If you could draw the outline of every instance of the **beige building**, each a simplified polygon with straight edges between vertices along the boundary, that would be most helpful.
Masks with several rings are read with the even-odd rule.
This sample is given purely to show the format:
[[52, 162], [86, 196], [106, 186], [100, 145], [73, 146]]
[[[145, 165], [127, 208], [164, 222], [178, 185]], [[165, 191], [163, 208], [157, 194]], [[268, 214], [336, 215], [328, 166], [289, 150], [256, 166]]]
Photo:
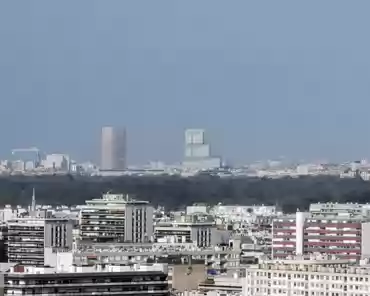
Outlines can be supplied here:
[[323, 257], [321, 258], [306, 260], [302, 259], [261, 261], [260, 264], [247, 268], [245, 281], [243, 287], [243, 295], [248, 296], [265, 296], [269, 295], [278, 296], [296, 296], [361, 296], [370, 295], [370, 265], [353, 265], [349, 260], [330, 260]]
[[101, 137], [101, 170], [124, 170], [126, 167], [126, 130], [123, 128], [107, 127], [103, 127]]

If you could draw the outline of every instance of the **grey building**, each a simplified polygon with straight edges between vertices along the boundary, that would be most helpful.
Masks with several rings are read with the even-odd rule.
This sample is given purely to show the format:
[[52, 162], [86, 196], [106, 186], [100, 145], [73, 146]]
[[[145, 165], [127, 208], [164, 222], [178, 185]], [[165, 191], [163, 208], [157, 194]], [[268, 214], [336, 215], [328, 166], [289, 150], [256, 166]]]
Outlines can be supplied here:
[[82, 241], [105, 242], [126, 242], [141, 243], [150, 241], [153, 235], [153, 207], [146, 201], [142, 201], [134, 200], [129, 197], [122, 194], [104, 194], [101, 199], [86, 200], [86, 205], [81, 208], [80, 217], [80, 238]]
[[103, 127], [101, 137], [101, 170], [124, 170], [126, 167], [126, 131], [124, 128], [110, 127]]

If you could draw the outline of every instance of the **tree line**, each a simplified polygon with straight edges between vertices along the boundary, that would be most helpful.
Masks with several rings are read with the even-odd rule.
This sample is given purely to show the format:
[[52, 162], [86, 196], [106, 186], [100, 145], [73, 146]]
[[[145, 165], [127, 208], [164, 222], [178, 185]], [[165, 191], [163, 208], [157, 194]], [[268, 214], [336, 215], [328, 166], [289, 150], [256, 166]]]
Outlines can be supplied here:
[[199, 176], [188, 178], [169, 176], [161, 176], [135, 177], [131, 176], [119, 177], [85, 177], [67, 176], [13, 176], [0, 178], [0, 204], [29, 205], [31, 201], [32, 189], [35, 188], [37, 202], [41, 204], [62, 205], [72, 205], [83, 204], [86, 199], [99, 198], [105, 192], [120, 193], [126, 193], [134, 196], [138, 199], [147, 200], [156, 206], [161, 205], [170, 210], [183, 208], [194, 203], [207, 203], [212, 205], [220, 203], [228, 204], [251, 205], [255, 204], [278, 205], [286, 212], [294, 212], [298, 209], [303, 210], [307, 209], [310, 203], [321, 202], [354, 202], [363, 203], [370, 202], [370, 183], [359, 178], [347, 179], [326, 176], [272, 179], [243, 177], [237, 178], [222, 178], [210, 176]]

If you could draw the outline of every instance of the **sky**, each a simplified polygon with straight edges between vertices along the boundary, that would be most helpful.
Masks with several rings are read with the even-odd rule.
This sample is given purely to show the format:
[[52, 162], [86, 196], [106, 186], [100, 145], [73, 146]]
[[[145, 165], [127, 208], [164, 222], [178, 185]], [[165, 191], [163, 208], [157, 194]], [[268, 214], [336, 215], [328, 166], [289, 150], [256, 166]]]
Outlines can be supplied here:
[[209, 131], [215, 154], [221, 154], [229, 161], [240, 163], [283, 156], [289, 159], [326, 159], [337, 161], [370, 157], [370, 41], [368, 31], [370, 27], [370, 1], [325, 0], [299, 1], [194, 0], [180, 1], [167, 0], [145, 1], [141, 0], [17, 1], [0, 0], [0, 157], [9, 156], [9, 149], [36, 146], [46, 152], [68, 152], [77, 160], [99, 160], [100, 128], [105, 125], [126, 126], [128, 134], [128, 163], [144, 163], [150, 160], [179, 161], [183, 155], [184, 128], [204, 128]]

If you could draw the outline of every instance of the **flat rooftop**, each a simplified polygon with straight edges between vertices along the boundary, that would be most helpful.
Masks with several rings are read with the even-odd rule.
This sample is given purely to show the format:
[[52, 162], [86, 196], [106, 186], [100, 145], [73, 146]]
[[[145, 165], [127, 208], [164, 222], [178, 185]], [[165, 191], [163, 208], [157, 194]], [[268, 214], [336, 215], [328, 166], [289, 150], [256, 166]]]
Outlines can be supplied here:
[[58, 275], [75, 273], [73, 274], [94, 273], [125, 273], [148, 272], [159, 272], [168, 273], [168, 264], [156, 264], [146, 264], [124, 265], [97, 265], [77, 266], [73, 265], [66, 268], [60, 269], [53, 267], [48, 267], [46, 266], [42, 267], [28, 266], [18, 265], [10, 267], [8, 274], [15, 275], [24, 275], [43, 274], [47, 275], [58, 274]]

